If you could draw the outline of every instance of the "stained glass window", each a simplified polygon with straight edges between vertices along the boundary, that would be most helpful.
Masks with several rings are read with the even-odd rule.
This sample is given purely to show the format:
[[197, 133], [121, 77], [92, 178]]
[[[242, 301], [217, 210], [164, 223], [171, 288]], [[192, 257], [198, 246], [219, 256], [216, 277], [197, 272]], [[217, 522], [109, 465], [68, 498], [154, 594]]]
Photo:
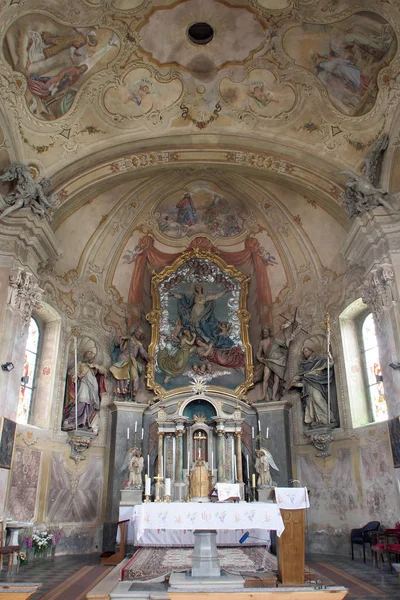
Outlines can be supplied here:
[[39, 340], [39, 329], [36, 321], [31, 317], [29, 328], [29, 331], [27, 343], [25, 350], [24, 363], [21, 375], [21, 383], [18, 406], [17, 413], [17, 422], [23, 424], [27, 424], [29, 420], [34, 384], [34, 378], [38, 352]]
[[387, 407], [382, 376], [379, 356], [378, 343], [376, 336], [375, 325], [372, 313], [370, 313], [365, 319], [363, 323], [362, 330], [363, 350], [366, 375], [366, 383], [369, 395], [374, 421], [383, 421], [388, 418]]

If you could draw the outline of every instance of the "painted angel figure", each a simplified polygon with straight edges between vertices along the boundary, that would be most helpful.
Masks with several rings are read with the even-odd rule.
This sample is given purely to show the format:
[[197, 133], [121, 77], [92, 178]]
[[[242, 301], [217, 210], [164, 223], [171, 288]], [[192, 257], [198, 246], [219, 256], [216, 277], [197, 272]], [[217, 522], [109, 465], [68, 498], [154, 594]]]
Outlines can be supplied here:
[[10, 182], [14, 182], [14, 189], [6, 196], [0, 196], [9, 207], [2, 210], [0, 215], [0, 219], [21, 208], [29, 206], [34, 213], [40, 216], [50, 218], [48, 210], [52, 205], [50, 197], [45, 195], [43, 190], [50, 186], [50, 181], [46, 179], [42, 179], [38, 182], [33, 178], [31, 170], [28, 166], [21, 164], [11, 164], [0, 177], [0, 181]]
[[255, 450], [256, 457], [255, 464], [255, 469], [258, 474], [257, 485], [258, 488], [268, 488], [276, 485], [273, 481], [271, 476], [270, 469], [271, 467], [276, 470], [279, 471], [270, 451], [264, 448]]

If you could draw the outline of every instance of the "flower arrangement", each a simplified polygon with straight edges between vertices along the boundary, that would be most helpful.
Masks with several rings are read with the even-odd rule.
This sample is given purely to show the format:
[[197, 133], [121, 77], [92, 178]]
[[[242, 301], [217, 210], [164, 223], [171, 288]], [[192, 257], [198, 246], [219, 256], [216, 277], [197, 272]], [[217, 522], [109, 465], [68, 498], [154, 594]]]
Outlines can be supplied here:
[[29, 550], [33, 550], [35, 556], [43, 556], [47, 554], [48, 550], [55, 550], [55, 547], [60, 540], [61, 536], [61, 531], [59, 530], [54, 531], [48, 530], [42, 531], [34, 531], [32, 535], [29, 535], [23, 538], [23, 545], [27, 550], [29, 555]]
[[22, 565], [28, 563], [28, 561], [27, 554], [24, 552], [20, 552], [20, 564]]

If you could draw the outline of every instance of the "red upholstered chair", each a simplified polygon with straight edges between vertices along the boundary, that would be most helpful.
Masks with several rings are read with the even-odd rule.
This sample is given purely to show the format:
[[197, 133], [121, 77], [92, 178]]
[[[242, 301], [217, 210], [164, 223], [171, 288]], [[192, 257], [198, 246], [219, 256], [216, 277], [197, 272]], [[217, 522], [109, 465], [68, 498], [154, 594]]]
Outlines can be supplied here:
[[396, 562], [400, 561], [399, 560], [400, 554], [400, 529], [386, 529], [384, 533], [386, 540], [386, 551], [388, 555], [389, 564], [390, 568], [390, 571], [392, 571], [392, 560], [393, 554], [396, 558]]
[[379, 568], [382, 569], [384, 560], [384, 556], [386, 553], [386, 547], [387, 539], [384, 532], [377, 532], [375, 535], [375, 539], [371, 539], [371, 552], [372, 562], [373, 566], [377, 566], [379, 560]]

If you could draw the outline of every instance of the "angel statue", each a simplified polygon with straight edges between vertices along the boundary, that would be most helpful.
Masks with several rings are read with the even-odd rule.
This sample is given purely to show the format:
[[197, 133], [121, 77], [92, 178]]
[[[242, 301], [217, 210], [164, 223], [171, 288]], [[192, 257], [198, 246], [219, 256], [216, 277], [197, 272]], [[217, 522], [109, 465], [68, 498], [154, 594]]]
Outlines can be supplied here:
[[14, 186], [13, 190], [6, 196], [0, 194], [0, 198], [8, 205], [5, 209], [0, 209], [0, 219], [19, 209], [29, 206], [33, 212], [41, 217], [46, 217], [50, 219], [49, 210], [52, 205], [51, 198], [42, 191], [51, 185], [49, 179], [42, 179], [37, 182], [34, 178], [31, 170], [28, 166], [21, 164], [13, 164], [6, 168], [2, 176], [0, 176], [0, 181], [8, 182], [12, 182]]
[[364, 164], [362, 176], [349, 169], [338, 171], [335, 173], [348, 175], [344, 197], [344, 203], [347, 211], [350, 217], [369, 211], [379, 205], [383, 206], [391, 213], [399, 212], [393, 208], [392, 203], [396, 198], [397, 195], [391, 195], [385, 190], [377, 187], [383, 158], [383, 154], [387, 147], [388, 143], [388, 137], [385, 133], [374, 144], [364, 158]]
[[129, 450], [126, 455], [125, 460], [121, 469], [121, 473], [127, 469], [128, 469], [129, 473], [129, 477], [127, 482], [126, 487], [131, 488], [141, 488], [142, 484], [142, 473], [144, 464], [144, 460], [142, 456], [139, 448], [135, 447]]
[[273, 482], [270, 471], [270, 467], [278, 471], [279, 469], [274, 461], [274, 460], [270, 451], [264, 448], [256, 449], [255, 453], [256, 455], [255, 465], [255, 469], [258, 475], [257, 484], [258, 489], [269, 488], [277, 484]]

